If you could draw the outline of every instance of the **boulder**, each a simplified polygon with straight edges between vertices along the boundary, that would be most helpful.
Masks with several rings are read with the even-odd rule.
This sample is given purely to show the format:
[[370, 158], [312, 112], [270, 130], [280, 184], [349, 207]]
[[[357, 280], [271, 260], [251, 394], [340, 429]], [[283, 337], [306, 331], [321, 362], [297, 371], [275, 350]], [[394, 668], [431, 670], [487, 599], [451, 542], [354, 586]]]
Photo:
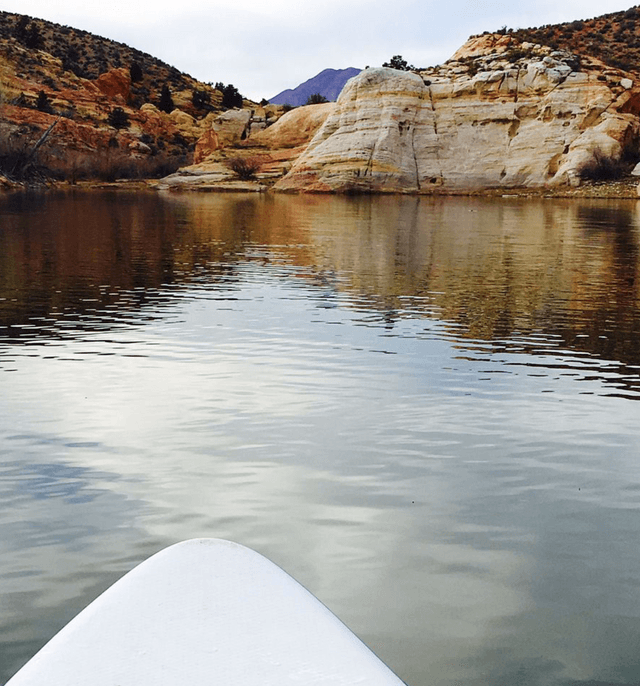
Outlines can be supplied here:
[[186, 129], [190, 130], [196, 127], [196, 121], [194, 117], [183, 111], [179, 109], [174, 109], [169, 116], [171, 120], [178, 128], [182, 129]]
[[304, 106], [293, 109], [286, 113], [272, 125], [251, 135], [251, 144], [273, 149], [294, 148], [309, 142], [315, 133], [335, 108], [336, 103], [325, 103], [321, 104]]
[[121, 97], [124, 103], [130, 98], [131, 80], [129, 70], [124, 68], [116, 68], [102, 74], [95, 80], [95, 84], [101, 92], [111, 98]]
[[213, 120], [212, 127], [215, 131], [222, 147], [236, 144], [245, 139], [249, 132], [249, 127], [252, 115], [252, 111], [245, 109], [232, 109], [226, 111], [219, 115]]
[[201, 136], [196, 143], [194, 154], [194, 164], [199, 164], [215, 151], [221, 148], [219, 136], [214, 129], [207, 129]]

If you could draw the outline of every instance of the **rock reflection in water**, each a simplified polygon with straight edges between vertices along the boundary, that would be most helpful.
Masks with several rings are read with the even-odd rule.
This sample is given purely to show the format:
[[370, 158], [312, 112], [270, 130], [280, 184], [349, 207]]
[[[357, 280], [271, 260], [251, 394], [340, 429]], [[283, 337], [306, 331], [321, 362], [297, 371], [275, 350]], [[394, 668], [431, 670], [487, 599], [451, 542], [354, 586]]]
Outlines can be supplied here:
[[153, 551], [177, 539], [203, 535], [229, 537], [255, 547], [288, 569], [342, 617], [409, 683], [476, 684], [495, 682], [554, 685], [638, 682], [636, 649], [640, 633], [640, 558], [632, 542], [638, 523], [637, 411], [640, 386], [638, 251], [640, 225], [634, 203], [458, 198], [362, 198], [74, 193], [5, 196], [0, 199], [0, 493], [2, 608], [0, 615], [0, 681], [17, 668], [47, 637], [111, 581]]

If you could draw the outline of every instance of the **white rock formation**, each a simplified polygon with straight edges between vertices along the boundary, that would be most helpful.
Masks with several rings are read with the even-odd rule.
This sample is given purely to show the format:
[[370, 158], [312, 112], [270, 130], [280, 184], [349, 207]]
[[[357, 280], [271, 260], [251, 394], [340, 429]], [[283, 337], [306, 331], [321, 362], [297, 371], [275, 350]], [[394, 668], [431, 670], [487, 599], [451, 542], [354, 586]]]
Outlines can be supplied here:
[[574, 55], [528, 44], [516, 44], [511, 37], [492, 35], [470, 40], [446, 65], [418, 73], [379, 68], [365, 70], [346, 84], [335, 107], [288, 174], [275, 185], [278, 190], [406, 192], [433, 192], [439, 189], [469, 189], [485, 187], [534, 187], [579, 183], [579, 169], [598, 150], [606, 156], [618, 159], [627, 145], [635, 144], [639, 131], [640, 91], [630, 86], [627, 74], [595, 62], [579, 65]]

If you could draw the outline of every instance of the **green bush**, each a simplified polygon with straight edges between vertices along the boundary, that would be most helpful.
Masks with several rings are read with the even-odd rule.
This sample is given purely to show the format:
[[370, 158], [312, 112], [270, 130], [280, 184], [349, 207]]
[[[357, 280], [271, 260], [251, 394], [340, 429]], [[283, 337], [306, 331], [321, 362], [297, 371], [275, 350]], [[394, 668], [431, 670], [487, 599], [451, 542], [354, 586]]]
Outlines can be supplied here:
[[40, 90], [37, 98], [35, 106], [37, 110], [48, 113], [52, 113], [52, 107], [49, 98], [43, 90]]
[[204, 110], [211, 109], [211, 96], [210, 92], [206, 90], [194, 89], [192, 93], [192, 102], [193, 106], [197, 109]]
[[14, 35], [17, 40], [29, 49], [37, 49], [41, 47], [43, 43], [43, 38], [37, 25], [33, 22], [29, 22], [29, 18], [23, 15], [15, 26]]
[[222, 91], [223, 95], [222, 102], [222, 106], [226, 108], [234, 108], [232, 107], [242, 108], [243, 104], [243, 99], [242, 95], [238, 92], [237, 88], [231, 84], [225, 85]]
[[324, 103], [329, 102], [326, 97], [319, 93], [312, 93], [308, 98], [305, 104], [308, 105], [320, 104]]
[[111, 126], [119, 130], [130, 126], [130, 120], [128, 114], [120, 107], [115, 107], [110, 111], [107, 119], [107, 123]]
[[133, 62], [130, 66], [130, 77], [132, 83], [136, 83], [142, 81], [143, 77], [143, 71], [141, 65], [137, 62]]
[[175, 107], [172, 98], [171, 93], [167, 84], [164, 84], [162, 88], [159, 102], [158, 107], [160, 110], [166, 113], [171, 113]]
[[403, 59], [401, 55], [394, 55], [389, 62], [384, 62], [382, 66], [404, 71], [408, 71], [415, 70], [415, 67], [413, 65], [409, 65], [406, 60]]

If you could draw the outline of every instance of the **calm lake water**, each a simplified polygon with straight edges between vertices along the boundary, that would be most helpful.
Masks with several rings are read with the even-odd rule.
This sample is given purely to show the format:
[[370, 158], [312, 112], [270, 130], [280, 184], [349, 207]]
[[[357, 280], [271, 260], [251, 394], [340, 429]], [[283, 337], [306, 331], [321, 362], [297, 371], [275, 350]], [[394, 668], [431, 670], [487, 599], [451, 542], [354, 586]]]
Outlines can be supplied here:
[[640, 683], [640, 205], [633, 202], [391, 197], [365, 198], [55, 192], [0, 197], [0, 683], [5, 680], [78, 611], [135, 564], [173, 541], [202, 536], [229, 538], [256, 549], [286, 569], [342, 618], [410, 686], [605, 686]]

